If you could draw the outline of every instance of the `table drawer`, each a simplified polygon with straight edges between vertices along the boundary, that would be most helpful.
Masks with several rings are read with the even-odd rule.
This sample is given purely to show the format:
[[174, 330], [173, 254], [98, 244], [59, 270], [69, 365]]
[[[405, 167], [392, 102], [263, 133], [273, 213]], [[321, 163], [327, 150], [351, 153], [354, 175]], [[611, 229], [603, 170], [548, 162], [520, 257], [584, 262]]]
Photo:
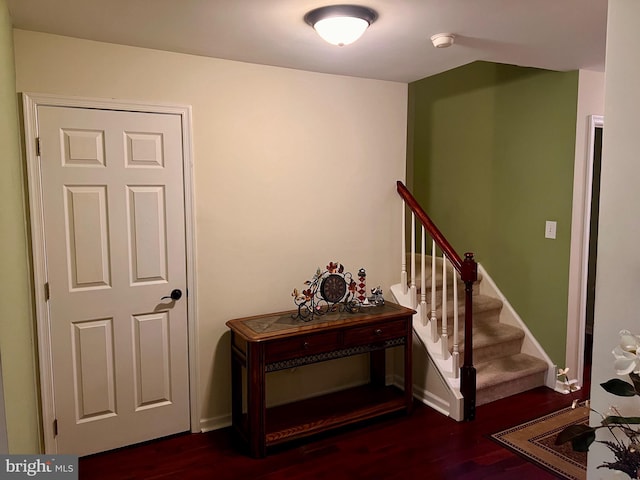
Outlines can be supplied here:
[[350, 346], [375, 343], [400, 337], [406, 336], [407, 328], [407, 321], [402, 320], [393, 321], [349, 329], [344, 332], [344, 342], [345, 346]]
[[339, 348], [339, 336], [337, 331], [327, 333], [303, 335], [281, 340], [277, 340], [266, 344], [265, 349], [266, 362], [268, 363], [311, 355], [325, 352], [335, 350]]

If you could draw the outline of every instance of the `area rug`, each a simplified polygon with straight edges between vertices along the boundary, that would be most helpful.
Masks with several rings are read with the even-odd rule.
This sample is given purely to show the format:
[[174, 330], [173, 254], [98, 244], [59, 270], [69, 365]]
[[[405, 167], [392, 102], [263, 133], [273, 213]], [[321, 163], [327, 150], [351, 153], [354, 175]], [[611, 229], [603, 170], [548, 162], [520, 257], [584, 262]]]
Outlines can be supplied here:
[[583, 403], [574, 408], [569, 407], [545, 416], [491, 435], [492, 439], [526, 458], [526, 459], [563, 478], [574, 480], [584, 480], [586, 476], [587, 453], [573, 452], [570, 442], [557, 447], [555, 440], [559, 432], [571, 424], [588, 423], [589, 410]]

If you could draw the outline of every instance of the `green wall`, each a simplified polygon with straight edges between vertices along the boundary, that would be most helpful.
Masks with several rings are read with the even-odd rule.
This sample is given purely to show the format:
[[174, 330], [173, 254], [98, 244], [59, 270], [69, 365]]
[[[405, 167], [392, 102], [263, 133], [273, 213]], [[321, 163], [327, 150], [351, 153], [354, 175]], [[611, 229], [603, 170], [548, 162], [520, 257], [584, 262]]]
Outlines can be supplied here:
[[[458, 252], [472, 251], [555, 363], [562, 367], [565, 357], [570, 237], [578, 80], [578, 72], [558, 72], [483, 62], [474, 63], [409, 84], [409, 141], [408, 176], [411, 180], [409, 187], [431, 217]], [[545, 220], [557, 220], [557, 240], [544, 239]]]
[[40, 447], [39, 416], [35, 359], [33, 314], [30, 290], [30, 277], [23, 173], [19, 135], [19, 125], [16, 93], [11, 21], [5, 0], [0, 0], [0, 161], [2, 168], [0, 179], [0, 249], [2, 255], [0, 274], [0, 352], [2, 367], [8, 435], [9, 453], [39, 453]]

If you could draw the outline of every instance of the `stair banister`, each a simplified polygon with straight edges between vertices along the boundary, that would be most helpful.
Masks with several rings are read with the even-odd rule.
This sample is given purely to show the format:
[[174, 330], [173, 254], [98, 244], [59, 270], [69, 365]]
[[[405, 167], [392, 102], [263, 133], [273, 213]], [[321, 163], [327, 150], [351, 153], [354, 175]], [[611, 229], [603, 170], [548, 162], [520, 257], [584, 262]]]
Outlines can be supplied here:
[[[448, 341], [448, 327], [447, 290], [448, 289], [447, 282], [447, 262], [446, 257], [443, 257], [442, 262], [442, 307], [441, 305], [442, 319], [441, 334], [440, 341], [442, 358], [446, 360], [449, 358]], [[457, 329], [457, 325], [453, 327]], [[457, 302], [457, 299], [453, 300]]]
[[455, 326], [453, 332], [453, 336], [452, 367], [454, 374], [455, 378], [459, 378], [459, 370], [460, 366], [459, 361], [459, 340], [458, 317], [459, 319], [458, 310], [458, 296], [457, 291], [458, 283], [454, 273], [453, 288], [453, 297], [455, 300], [453, 304], [454, 318], [454, 322]]
[[426, 238], [425, 229], [423, 225], [421, 228], [421, 285], [421, 299], [420, 303], [419, 308], [420, 319], [423, 326], [427, 326], [427, 313], [426, 290], [425, 286], [426, 284], [426, 273], [425, 269], [426, 249]]
[[402, 291], [405, 295], [408, 291], [408, 281], [407, 277], [406, 256], [406, 203], [403, 202], [402, 207], [402, 226], [401, 233], [402, 237], [401, 248], [401, 279]]
[[[432, 273], [431, 278], [431, 314], [430, 318], [431, 330], [431, 338], [433, 342], [437, 342], [438, 340], [437, 324], [436, 305], [436, 276]], [[432, 240], [432, 252], [431, 257], [432, 261], [431, 266], [431, 272], [435, 272], [436, 270], [436, 244], [435, 240]]]
[[415, 242], [416, 238], [415, 227], [415, 213], [412, 212], [411, 217], [411, 282], [410, 289], [411, 307], [415, 309], [417, 305], [417, 297], [416, 274]]
[[432, 221], [403, 183], [398, 180], [397, 190], [404, 203], [417, 218], [427, 231], [433, 241], [441, 250], [458, 273], [465, 286], [464, 345], [464, 353], [463, 364], [460, 370], [460, 391], [464, 399], [464, 420], [473, 420], [475, 416], [476, 378], [476, 371], [473, 365], [472, 336], [472, 301], [473, 285], [477, 279], [477, 264], [474, 259], [473, 253], [465, 253], [464, 260], [460, 257], [437, 227]]

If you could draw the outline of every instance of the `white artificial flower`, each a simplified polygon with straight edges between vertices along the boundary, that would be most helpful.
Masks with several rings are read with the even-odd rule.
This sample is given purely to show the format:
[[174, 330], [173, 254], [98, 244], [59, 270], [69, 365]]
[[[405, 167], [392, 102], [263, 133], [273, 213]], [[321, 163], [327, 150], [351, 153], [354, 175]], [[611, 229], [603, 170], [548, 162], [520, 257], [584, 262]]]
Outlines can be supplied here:
[[616, 360], [613, 366], [615, 368], [618, 375], [629, 375], [631, 372], [636, 373], [640, 373], [640, 358], [638, 354], [640, 351], [640, 339], [637, 335], [633, 335], [627, 330], [620, 330], [620, 345], [613, 349], [612, 353]]
[[620, 331], [621, 340], [619, 345], [612, 352], [615, 358], [614, 369], [615, 367], [617, 375], [627, 375], [633, 372], [637, 374], [640, 373], [640, 337], [636, 335], [633, 335], [627, 330]]
[[640, 373], [640, 359], [637, 354], [631, 353], [623, 350], [619, 347], [616, 347], [612, 352], [616, 360], [615, 359], [614, 367], [618, 375], [627, 375], [631, 373]]
[[621, 330], [620, 333], [621, 338], [620, 345], [621, 348], [626, 351], [636, 353], [640, 345], [640, 336], [631, 334], [628, 330]]

